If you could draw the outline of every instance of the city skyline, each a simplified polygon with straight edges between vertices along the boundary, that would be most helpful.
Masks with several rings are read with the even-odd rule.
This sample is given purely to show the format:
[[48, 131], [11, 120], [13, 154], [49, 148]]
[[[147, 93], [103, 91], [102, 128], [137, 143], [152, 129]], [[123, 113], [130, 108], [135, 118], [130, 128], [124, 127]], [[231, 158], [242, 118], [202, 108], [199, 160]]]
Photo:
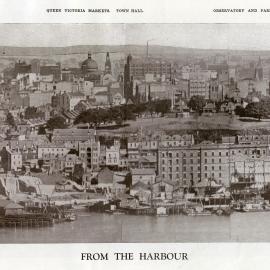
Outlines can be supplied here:
[[[0, 46], [13, 47], [64, 47], [84, 45], [146, 45], [148, 40], [150, 46], [156, 45], [163, 46], [191, 48], [197, 49], [236, 50], [269, 50], [270, 46], [270, 25], [266, 24], [0, 24]], [[11, 36], [10, 32], [14, 33]]]

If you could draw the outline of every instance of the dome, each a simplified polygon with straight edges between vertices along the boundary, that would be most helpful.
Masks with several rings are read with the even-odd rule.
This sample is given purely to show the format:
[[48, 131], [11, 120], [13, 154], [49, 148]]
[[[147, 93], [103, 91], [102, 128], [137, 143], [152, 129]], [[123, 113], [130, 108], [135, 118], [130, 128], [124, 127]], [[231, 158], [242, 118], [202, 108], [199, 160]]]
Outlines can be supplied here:
[[88, 58], [82, 62], [82, 66], [81, 66], [83, 70], [88, 71], [96, 71], [98, 70], [98, 66], [96, 62], [96, 61], [91, 58], [91, 54], [89, 52], [88, 57]]

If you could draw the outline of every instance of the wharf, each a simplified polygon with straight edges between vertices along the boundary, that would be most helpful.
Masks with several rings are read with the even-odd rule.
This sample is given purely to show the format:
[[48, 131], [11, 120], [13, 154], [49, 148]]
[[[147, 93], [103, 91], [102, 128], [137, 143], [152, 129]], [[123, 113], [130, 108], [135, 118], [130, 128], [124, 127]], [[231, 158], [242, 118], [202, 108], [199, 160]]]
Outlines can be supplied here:
[[139, 207], [137, 208], [120, 208], [120, 209], [125, 211], [126, 214], [135, 215], [154, 215], [156, 214], [156, 210], [155, 208], [145, 207]]
[[20, 215], [15, 215], [1, 216], [0, 219], [0, 227], [37, 227], [52, 226], [53, 224], [53, 219], [50, 217], [46, 215], [38, 214], [24, 214]]

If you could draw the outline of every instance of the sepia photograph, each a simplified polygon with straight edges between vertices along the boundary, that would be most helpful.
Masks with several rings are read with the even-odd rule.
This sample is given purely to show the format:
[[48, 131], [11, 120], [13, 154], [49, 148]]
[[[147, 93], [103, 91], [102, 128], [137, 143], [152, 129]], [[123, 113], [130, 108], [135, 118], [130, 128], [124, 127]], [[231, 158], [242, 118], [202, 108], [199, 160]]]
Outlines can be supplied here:
[[97, 23], [25, 24], [1, 23], [0, 28], [0, 244], [69, 243], [211, 243], [270, 242], [270, 24], [241, 23], [193, 23], [117, 23], [105, 24]]

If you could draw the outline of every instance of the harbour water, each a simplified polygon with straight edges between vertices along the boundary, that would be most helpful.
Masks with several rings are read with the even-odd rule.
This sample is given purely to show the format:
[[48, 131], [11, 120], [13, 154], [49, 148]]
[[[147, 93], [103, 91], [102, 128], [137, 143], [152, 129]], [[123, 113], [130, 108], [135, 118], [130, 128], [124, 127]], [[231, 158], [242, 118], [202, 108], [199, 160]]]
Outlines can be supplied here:
[[190, 242], [270, 242], [270, 212], [250, 213], [233, 213], [230, 217], [216, 216], [205, 216], [191, 217], [182, 215], [163, 217], [146, 216], [114, 215], [83, 212], [79, 212], [78, 217], [76, 221], [57, 224], [51, 227], [33, 228], [0, 228], [0, 243], [73, 243], [122, 242]]

